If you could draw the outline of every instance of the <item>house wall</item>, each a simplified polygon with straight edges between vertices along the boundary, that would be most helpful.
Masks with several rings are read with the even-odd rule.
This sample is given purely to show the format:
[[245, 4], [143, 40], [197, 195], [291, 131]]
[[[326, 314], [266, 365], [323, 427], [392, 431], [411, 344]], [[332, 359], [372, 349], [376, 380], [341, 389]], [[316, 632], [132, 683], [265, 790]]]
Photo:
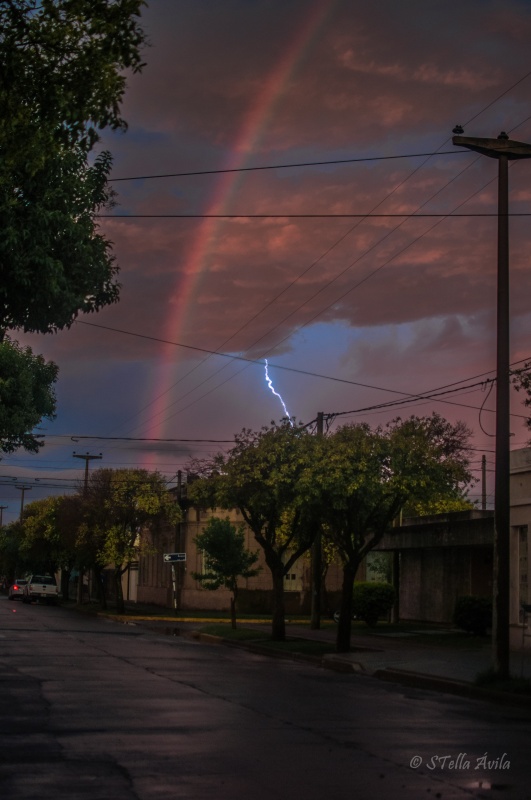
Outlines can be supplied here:
[[[203, 569], [203, 556], [194, 543], [195, 537], [202, 532], [212, 516], [227, 517], [234, 526], [243, 524], [242, 516], [237, 509], [217, 509], [205, 511], [191, 507], [185, 513], [183, 521], [175, 530], [166, 530], [150, 538], [151, 552], [141, 556], [137, 590], [138, 603], [150, 603], [167, 607], [173, 607], [172, 569], [170, 564], [164, 564], [163, 553], [186, 552], [186, 562], [175, 564], [177, 584], [177, 607], [184, 610], [226, 611], [230, 610], [230, 592], [223, 588], [212, 591], [206, 590], [192, 577], [192, 573], [200, 573]], [[251, 530], [244, 526], [245, 548], [259, 554], [257, 565], [261, 570], [257, 576], [239, 581], [238, 606], [239, 612], [254, 613], [269, 613], [272, 609], [272, 587], [271, 574], [265, 562], [263, 550], [257, 543]], [[305, 554], [293, 565], [285, 579], [285, 605], [287, 614], [308, 614], [311, 608], [311, 579], [309, 554]], [[341, 568], [336, 564], [328, 568], [322, 613], [333, 612], [339, 605], [338, 595], [341, 584]], [[364, 578], [364, 571], [360, 570], [359, 580]]]
[[457, 598], [469, 594], [483, 596], [492, 596], [492, 548], [483, 548], [451, 547], [449, 548], [415, 549], [403, 551], [400, 556], [400, 588], [399, 597], [400, 619], [442, 623], [452, 623]]
[[523, 642], [526, 647], [531, 647], [531, 615], [525, 615], [522, 609], [522, 604], [531, 604], [530, 578], [531, 558], [531, 448], [524, 448], [510, 453], [511, 474], [510, 485], [511, 508], [510, 515], [510, 599], [511, 645], [515, 648], [520, 648]]
[[494, 527], [493, 512], [472, 510], [406, 520], [404, 525], [393, 529], [384, 537], [376, 550], [399, 553], [399, 616], [401, 620], [422, 621], [448, 624], [452, 622], [457, 598], [466, 595], [492, 596], [492, 578]]

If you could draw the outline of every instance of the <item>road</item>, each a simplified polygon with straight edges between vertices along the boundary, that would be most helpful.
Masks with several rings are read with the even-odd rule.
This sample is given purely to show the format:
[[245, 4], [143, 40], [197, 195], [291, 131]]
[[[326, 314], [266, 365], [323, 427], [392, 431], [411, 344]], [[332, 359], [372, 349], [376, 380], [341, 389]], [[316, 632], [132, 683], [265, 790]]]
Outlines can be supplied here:
[[502, 706], [389, 685], [359, 674], [343, 675], [307, 664], [269, 658], [237, 649], [163, 635], [58, 608], [9, 602], [0, 597], [2, 747], [0, 751], [0, 796], [28, 800], [40, 798], [107, 800], [188, 800], [248, 798], [255, 800], [325, 800], [437, 797], [445, 798], [531, 798], [529, 763], [531, 750], [530, 709]]

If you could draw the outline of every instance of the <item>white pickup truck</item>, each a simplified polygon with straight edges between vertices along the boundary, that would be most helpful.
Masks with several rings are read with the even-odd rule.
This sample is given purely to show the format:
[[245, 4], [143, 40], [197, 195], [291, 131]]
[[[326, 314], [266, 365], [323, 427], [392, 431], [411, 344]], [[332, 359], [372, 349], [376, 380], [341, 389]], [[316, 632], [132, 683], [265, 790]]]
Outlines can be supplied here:
[[56, 604], [58, 597], [58, 588], [54, 577], [50, 575], [43, 575], [31, 574], [26, 577], [27, 582], [23, 589], [22, 599], [23, 603], [29, 603], [33, 600], [42, 601], [49, 604]]

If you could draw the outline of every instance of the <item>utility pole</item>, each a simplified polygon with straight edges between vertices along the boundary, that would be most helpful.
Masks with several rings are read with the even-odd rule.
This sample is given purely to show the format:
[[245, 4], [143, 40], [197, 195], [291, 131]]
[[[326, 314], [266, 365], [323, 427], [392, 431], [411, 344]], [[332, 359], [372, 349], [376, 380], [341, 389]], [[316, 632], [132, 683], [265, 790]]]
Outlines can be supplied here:
[[[311, 618], [310, 627], [314, 630], [320, 629], [321, 606], [322, 586], [322, 539], [321, 530], [319, 529], [311, 549], [312, 588], [311, 601]], [[324, 412], [318, 412], [317, 417], [317, 421], [316, 436], [323, 436], [324, 430]]]
[[88, 487], [89, 465], [89, 461], [96, 459], [101, 459], [103, 454], [96, 455], [92, 455], [87, 452], [86, 454], [77, 454], [74, 450], [73, 457], [79, 458], [85, 460], [84, 483], [84, 494], [86, 495]]
[[7, 509], [9, 507], [6, 505], [0, 505], [0, 527], [4, 526], [3, 525], [3, 510]]
[[482, 510], [485, 511], [486, 509], [486, 456], [482, 455], [481, 467], [482, 481]]
[[[498, 159], [498, 214], [497, 313], [496, 440], [495, 465], [495, 528], [493, 590], [493, 648], [494, 670], [501, 677], [508, 677], [510, 673], [510, 449], [510, 369], [509, 365], [510, 349], [509, 277], [508, 160], [531, 158], [531, 144], [511, 140], [503, 131], [496, 139], [467, 137], [455, 135], [452, 140], [454, 145], [465, 147], [488, 157]], [[463, 129], [459, 126], [454, 129], [454, 134], [463, 134]]]
[[[83, 492], [85, 497], [87, 495], [88, 487], [89, 465], [90, 461], [95, 459], [97, 460], [102, 458], [102, 454], [96, 455], [92, 455], [87, 452], [86, 454], [77, 454], [74, 450], [73, 457], [79, 458], [85, 460], [84, 483], [84, 487]], [[79, 572], [77, 592], [77, 604], [83, 604], [83, 587], [84, 573], [80, 564], [79, 568]]]
[[33, 488], [30, 486], [17, 486], [14, 488], [21, 491], [21, 502], [19, 520], [22, 521], [22, 518], [24, 506], [24, 502], [25, 492], [29, 491]]

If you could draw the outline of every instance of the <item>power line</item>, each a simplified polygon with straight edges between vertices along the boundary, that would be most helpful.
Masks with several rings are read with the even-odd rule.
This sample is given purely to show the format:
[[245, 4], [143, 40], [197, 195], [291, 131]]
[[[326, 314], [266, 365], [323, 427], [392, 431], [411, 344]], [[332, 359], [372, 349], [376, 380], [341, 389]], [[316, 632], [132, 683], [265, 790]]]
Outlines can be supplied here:
[[[263, 361], [219, 352], [162, 339], [155, 337], [89, 322], [77, 320], [76, 323], [153, 341], [193, 350], [234, 360], [240, 361], [264, 367]], [[308, 376], [380, 391], [392, 393], [401, 395], [408, 399], [431, 399], [428, 393], [417, 395], [393, 389], [322, 374], [287, 366], [275, 364], [269, 367]], [[233, 440], [196, 440], [139, 438], [125, 437], [98, 437], [82, 436], [77, 438], [114, 439], [120, 441], [186, 441], [225, 442]], [[471, 387], [468, 386], [460, 386], [453, 390], [454, 393]], [[333, 416], [350, 413], [358, 413], [354, 411], [347, 412], [334, 412]], [[527, 419], [525, 415], [512, 415], [519, 417]], [[529, 359], [520, 359], [516, 364]], [[480, 385], [487, 382], [481, 382], [472, 386]], [[380, 408], [383, 406], [379, 405], [373, 408]], [[476, 409], [474, 406], [464, 406]], [[448, 391], [440, 394], [452, 393]], [[405, 401], [396, 401], [397, 404]], [[389, 405], [394, 405], [390, 401]], [[447, 387], [438, 387], [442, 389]]]
[[127, 177], [109, 178], [110, 182], [156, 179], [233, 173], [272, 170], [305, 167], [334, 165], [352, 163], [359, 163], [398, 159], [402, 159], [440, 155], [456, 155], [469, 152], [464, 148], [463, 150], [441, 151], [426, 153], [402, 154], [396, 155], [365, 157], [317, 161], [270, 165], [220, 169], [191, 171], [174, 173], [154, 174]]
[[43, 434], [38, 438], [46, 438], [50, 436], [54, 438], [65, 438], [74, 441], [84, 439], [114, 441], [150, 442], [175, 443], [233, 443], [233, 439], [228, 440], [222, 439], [205, 439], [183, 438], [154, 438], [144, 437], [140, 438], [130, 437], [119, 437], [92, 435], [82, 435], [74, 434], [70, 435], [64, 434]]
[[[368, 212], [356, 213], [299, 213], [295, 214], [278, 212], [273, 214], [217, 214], [195, 213], [145, 214], [97, 214], [96, 217], [110, 219], [223, 219], [227, 220], [250, 219], [348, 219], [395, 218], [409, 219], [414, 218], [443, 218], [447, 219], [456, 218], [484, 218], [497, 217], [497, 212], [481, 212], [459, 213], [449, 212], [427, 213], [393, 213], [377, 214]], [[531, 217], [531, 212], [509, 212], [507, 217]], [[430, 202], [432, 198], [425, 202]]]
[[[509, 92], [514, 88], [520, 83], [526, 79], [530, 74], [531, 76], [531, 71], [527, 73], [525, 75], [505, 90], [493, 100], [485, 107], [474, 116], [466, 123], [464, 124], [467, 124], [478, 117], [479, 116], [488, 108], [491, 106]], [[401, 186], [408, 180], [420, 169], [421, 169], [424, 164], [434, 155], [438, 154], [436, 151], [435, 153], [427, 154], [426, 153], [427, 157], [424, 162], [420, 165], [405, 179], [398, 184], [387, 196], [384, 200], [377, 204], [373, 209], [373, 211], [387, 199]], [[336, 245], [338, 243], [348, 236], [349, 234], [357, 225], [354, 226], [354, 227], [349, 230], [351, 231], [346, 231], [348, 232], [342, 236], [339, 241], [326, 251], [326, 253], [314, 262], [310, 267], [303, 271], [302, 275], [306, 274], [306, 272], [310, 269], [325, 255], [331, 251]], [[284, 293], [282, 291], [279, 295], [267, 304], [266, 305], [264, 308], [266, 308], [280, 296], [280, 295]], [[290, 288], [293, 284], [299, 280], [301, 276], [299, 276], [296, 280], [291, 282], [287, 288]], [[257, 317], [264, 309], [263, 309], [254, 315], [251, 321]], [[460, 152], [464, 152], [462, 151], [458, 151], [452, 150], [454, 151], [447, 151], [448, 154], [453, 153]], [[364, 278], [362, 282], [366, 282], [364, 281], [366, 280], [374, 274], [375, 273], [371, 273], [370, 275], [365, 278]], [[222, 384], [218, 384], [218, 386], [211, 390], [210, 391], [213, 391], [221, 385], [227, 381], [223, 381], [223, 383]], [[239, 330], [242, 330], [247, 325], [243, 325]], [[443, 144], [442, 146], [444, 146], [449, 139], [447, 139]], [[431, 199], [430, 200], [439, 193], [438, 191]], [[379, 269], [386, 265], [385, 264], [378, 268]], [[440, 150], [437, 152], [441, 153], [444, 152]], [[251, 168], [243, 168], [244, 170], [247, 169], [253, 169]], [[351, 288], [356, 288], [356, 286], [360, 285], [359, 283], [354, 287]], [[230, 341], [231, 338], [234, 338], [232, 337], [225, 341]], [[382, 241], [387, 237], [383, 237]], [[190, 372], [194, 370], [191, 370], [187, 375], [191, 373]], [[460, 173], [458, 174], [462, 174], [462, 173], [464, 170]], [[447, 184], [443, 188], [446, 188]], [[394, 257], [396, 257], [397, 254], [396, 253]], [[241, 171], [239, 170], [233, 170], [236, 171]], [[205, 396], [207, 395], [202, 395], [202, 397]], [[190, 406], [186, 406], [185, 408], [189, 407]], [[524, 124], [522, 123], [524, 122], [520, 123], [518, 124]], [[422, 208], [422, 205], [419, 207]], [[439, 190], [439, 191], [443, 191], [441, 190], [443, 189]], [[326, 285], [330, 285], [330, 283]], [[235, 335], [237, 334], [233, 334], [233, 336]], [[181, 409], [179, 410], [183, 410], [185, 409]], [[425, 205], [426, 203], [422, 204]], [[240, 331], [237, 331], [237, 332], [238, 333]], [[449, 184], [451, 182], [450, 180]], [[343, 294], [342, 298], [344, 296]], [[322, 313], [322, 312], [323, 311], [319, 312]], [[177, 384], [179, 382], [178, 380]], [[206, 394], [210, 393], [209, 391], [208, 393]], [[465, 168], [466, 169], [469, 167]], [[416, 215], [419, 216], [421, 215]], [[273, 330], [275, 329], [274, 327]], [[190, 393], [189, 391], [188, 394]], [[175, 412], [178, 413], [180, 412]], [[526, 121], [525, 119], [524, 121]], [[516, 127], [518, 127], [517, 125]], [[474, 163], [473, 161], [472, 163]], [[286, 166], [285, 164], [284, 166]], [[453, 178], [452, 180], [454, 180]], [[427, 202], [429, 202], [428, 200]], [[367, 216], [366, 214], [365, 216]], [[399, 225], [398, 227], [400, 227]], [[421, 238], [420, 236], [419, 238]], [[415, 241], [417, 241], [416, 239]], [[379, 270], [375, 270], [377, 271]], [[340, 299], [342, 299], [341, 297]], [[246, 324], [248, 324], [247, 322]], [[307, 322], [306, 324], [308, 324]], [[276, 327], [278, 327], [277, 325]], [[222, 344], [221, 346], [223, 346]], [[175, 383], [174, 385], [176, 385]], [[202, 385], [201, 383], [200, 385]], [[198, 388], [197, 386], [196, 388]], [[199, 399], [201, 399], [200, 397]], [[148, 407], [147, 405], [146, 407]], [[514, 128], [513, 129], [514, 131]], [[219, 370], [218, 371], [219, 373]]]

